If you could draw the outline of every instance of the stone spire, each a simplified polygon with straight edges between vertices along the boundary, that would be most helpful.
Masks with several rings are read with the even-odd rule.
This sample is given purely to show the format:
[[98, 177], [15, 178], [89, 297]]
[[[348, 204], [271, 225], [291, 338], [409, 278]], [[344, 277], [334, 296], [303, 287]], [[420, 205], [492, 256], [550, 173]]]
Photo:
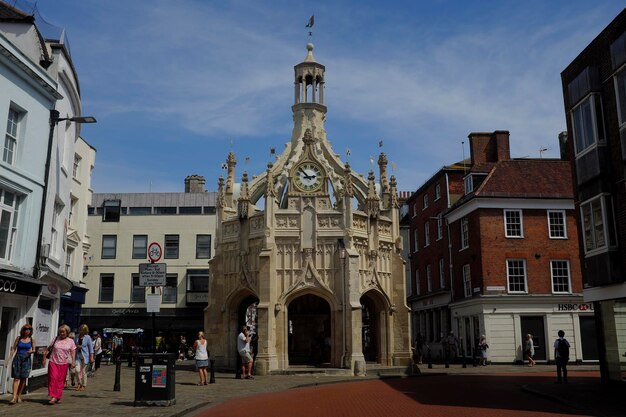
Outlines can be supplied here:
[[250, 201], [248, 190], [248, 176], [247, 172], [244, 172], [242, 178], [240, 195], [238, 201], [238, 215], [240, 219], [244, 219], [248, 218], [248, 213]]
[[233, 188], [234, 184], [235, 168], [237, 163], [235, 155], [233, 152], [229, 152], [226, 163], [227, 165], [227, 174], [225, 194], [225, 199], [228, 206], [232, 207], [233, 203]]
[[344, 184], [344, 195], [349, 198], [352, 198], [354, 195], [354, 188], [352, 180], [351, 168], [348, 162], [346, 162], [344, 168], [344, 179], [343, 177]]
[[380, 199], [376, 192], [375, 185], [375, 177], [373, 171], [370, 170], [368, 177], [368, 194], [366, 198], [366, 206], [365, 210], [368, 215], [373, 218], [377, 218], [380, 212]]
[[399, 208], [399, 202], [398, 197], [397, 184], [395, 176], [392, 175], [390, 179], [390, 208], [395, 209]]

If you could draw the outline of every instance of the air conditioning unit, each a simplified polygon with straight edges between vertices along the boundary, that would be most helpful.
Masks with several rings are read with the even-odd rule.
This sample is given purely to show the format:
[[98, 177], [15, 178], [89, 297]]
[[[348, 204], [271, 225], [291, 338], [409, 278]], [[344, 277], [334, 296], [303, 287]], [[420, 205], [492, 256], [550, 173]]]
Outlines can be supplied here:
[[48, 243], [46, 243], [41, 245], [41, 257], [44, 258], [48, 258], [50, 254], [50, 244]]

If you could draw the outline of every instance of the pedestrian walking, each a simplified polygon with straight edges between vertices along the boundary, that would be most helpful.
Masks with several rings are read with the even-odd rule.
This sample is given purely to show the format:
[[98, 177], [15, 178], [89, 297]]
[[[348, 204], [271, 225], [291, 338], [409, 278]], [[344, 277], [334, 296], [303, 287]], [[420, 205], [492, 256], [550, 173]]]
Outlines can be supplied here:
[[422, 364], [422, 361], [424, 341], [422, 336], [421, 333], [418, 333], [414, 342], [412, 349], [412, 357], [414, 364]]
[[207, 349], [207, 340], [205, 339], [205, 335], [203, 331], [198, 331], [198, 339], [195, 341], [194, 346], [196, 365], [197, 370], [199, 374], [200, 382], [196, 385], [208, 385], [207, 378], [207, 373], [208, 361], [209, 355]]
[[64, 324], [59, 326], [58, 335], [51, 342], [47, 349], [46, 356], [49, 360], [48, 369], [48, 396], [51, 398], [48, 404], [52, 405], [60, 403], [62, 398], [64, 383], [68, 368], [68, 358], [71, 358], [71, 368], [75, 368], [75, 362], [76, 346], [74, 340], [68, 337], [70, 332], [70, 327]]
[[554, 343], [555, 355], [555, 359], [557, 371], [557, 379], [556, 383], [568, 383], [567, 374], [567, 364], [569, 360], [569, 353], [570, 345], [568, 341], [564, 337], [566, 333], [562, 330], [558, 330], [558, 338]]
[[[249, 330], [248, 326], [244, 325], [240, 334], [238, 335], [237, 342], [238, 351], [242, 361], [242, 378], [249, 379], [254, 379], [251, 372], [253, 363], [253, 359], [250, 353], [250, 341]], [[246, 364], [247, 366], [247, 377], [246, 374]]]
[[82, 324], [79, 328], [79, 334], [77, 340], [76, 368], [78, 373], [78, 385], [76, 389], [78, 391], [85, 391], [87, 384], [87, 376], [89, 368], [94, 362], [94, 351], [92, 339], [89, 335], [89, 329], [86, 324]]
[[101, 362], [103, 354], [102, 344], [102, 340], [98, 332], [94, 330], [92, 339], [93, 339], [95, 359], [95, 366], [93, 374], [94, 377], [101, 365]]
[[488, 353], [489, 345], [487, 344], [486, 337], [485, 335], [481, 335], [478, 347], [480, 351], [480, 360], [479, 365], [486, 366], [487, 364]]
[[180, 338], [178, 350], [178, 361], [183, 361], [187, 352], [187, 346], [186, 337], [183, 335], [181, 335]]
[[113, 335], [112, 339], [113, 361], [116, 362], [121, 359], [121, 355], [123, 350], [124, 342], [122, 334], [123, 334], [121, 330], [118, 330], [114, 336]]
[[533, 358], [535, 354], [534, 343], [531, 333], [526, 335], [526, 340], [524, 346], [524, 354], [526, 358], [528, 361], [528, 366], [532, 368], [535, 364], [535, 362]]
[[453, 331], [450, 331], [449, 334], [446, 339], [446, 351], [448, 356], [449, 362], [453, 362], [456, 358], [458, 350], [458, 346], [459, 342], [457, 337], [455, 336]]
[[13, 357], [11, 371], [11, 375], [13, 379], [13, 395], [12, 400], [8, 403], [11, 405], [22, 402], [21, 395], [24, 390], [32, 365], [31, 354], [34, 353], [36, 347], [34, 338], [32, 336], [32, 326], [26, 323], [20, 330], [20, 335], [16, 339], [11, 347], [10, 358]]

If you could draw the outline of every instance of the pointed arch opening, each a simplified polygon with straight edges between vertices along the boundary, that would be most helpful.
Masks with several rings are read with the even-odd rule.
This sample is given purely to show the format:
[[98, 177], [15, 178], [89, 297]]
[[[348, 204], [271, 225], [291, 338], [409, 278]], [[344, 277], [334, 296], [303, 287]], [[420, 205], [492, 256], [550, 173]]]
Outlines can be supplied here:
[[309, 293], [299, 296], [290, 302], [288, 308], [288, 359], [290, 365], [307, 365], [320, 366], [331, 363], [332, 336], [331, 321], [331, 311], [330, 304], [322, 297]]
[[383, 297], [375, 290], [371, 290], [362, 295], [360, 300], [361, 304], [362, 322], [362, 350], [366, 362], [379, 363], [383, 363], [386, 352], [385, 345], [387, 329], [386, 303]]

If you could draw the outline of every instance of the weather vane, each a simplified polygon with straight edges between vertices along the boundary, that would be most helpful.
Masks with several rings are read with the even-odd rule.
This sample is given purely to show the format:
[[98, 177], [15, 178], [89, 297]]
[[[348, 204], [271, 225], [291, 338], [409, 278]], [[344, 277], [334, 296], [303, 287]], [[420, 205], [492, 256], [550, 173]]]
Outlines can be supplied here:
[[[311, 15], [308, 23], [305, 27], [308, 28], [312, 29], [312, 28], [314, 24], [314, 15]], [[312, 30], [308, 32], [308, 36], [311, 37], [312, 37], [313, 33]]]

